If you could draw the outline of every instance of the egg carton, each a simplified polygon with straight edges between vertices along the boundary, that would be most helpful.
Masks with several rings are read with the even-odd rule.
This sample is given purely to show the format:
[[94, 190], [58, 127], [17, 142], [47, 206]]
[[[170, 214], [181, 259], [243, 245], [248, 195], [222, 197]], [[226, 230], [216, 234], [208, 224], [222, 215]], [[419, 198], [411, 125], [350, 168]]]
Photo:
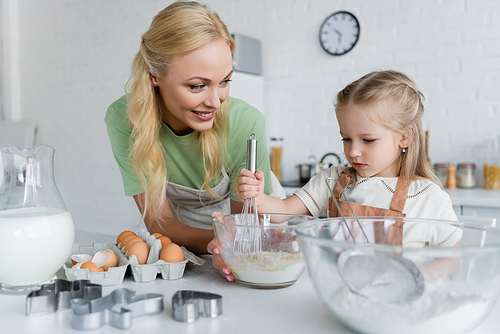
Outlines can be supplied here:
[[[131, 255], [128, 259], [134, 280], [143, 283], [153, 281], [157, 278], [159, 272], [163, 280], [174, 280], [182, 278], [184, 273], [185, 268], [188, 262], [191, 262], [196, 265], [202, 265], [206, 262], [192, 253], [185, 248], [181, 246], [184, 254], [185, 261], [169, 263], [159, 259], [159, 256], [162, 248], [161, 245], [161, 241], [152, 235], [146, 229], [142, 229], [138, 231], [137, 235], [145, 240], [150, 247], [150, 251], [145, 265], [139, 264], [136, 255]], [[126, 258], [128, 253], [123, 253], [123, 248], [120, 243], [118, 247]]]
[[[85, 279], [90, 280], [91, 283], [100, 284], [104, 286], [115, 285], [122, 283], [129, 261], [116, 245], [111, 243], [96, 243], [91, 246], [79, 246], [78, 244], [74, 244], [71, 251], [71, 254], [64, 266], [65, 274], [68, 280], [72, 281], [76, 280]], [[91, 272], [87, 269], [72, 269], [71, 256], [77, 254], [87, 254], [93, 256], [100, 251], [110, 249], [116, 256], [119, 264], [115, 267], [110, 267], [107, 271], [99, 272]]]

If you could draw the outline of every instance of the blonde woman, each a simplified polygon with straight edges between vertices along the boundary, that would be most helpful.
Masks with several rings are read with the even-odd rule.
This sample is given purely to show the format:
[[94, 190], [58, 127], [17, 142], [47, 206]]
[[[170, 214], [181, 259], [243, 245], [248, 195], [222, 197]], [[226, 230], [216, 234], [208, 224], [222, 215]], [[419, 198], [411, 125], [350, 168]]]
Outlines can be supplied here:
[[[107, 111], [105, 120], [113, 152], [121, 173], [126, 195], [133, 196], [149, 231], [162, 233], [178, 244], [198, 254], [208, 253], [207, 246], [214, 236], [211, 221], [212, 212], [219, 211], [225, 214], [242, 212], [242, 205], [237, 199], [234, 189], [234, 183], [241, 169], [246, 167], [246, 143], [253, 132], [258, 142], [258, 166], [270, 179], [270, 169], [267, 149], [264, 118], [259, 111], [242, 101], [228, 96], [232, 74], [232, 54], [235, 44], [225, 25], [215, 12], [196, 2], [177, 1], [170, 5], [155, 16], [150, 27], [142, 37], [139, 51], [133, 60], [131, 77], [127, 89], [127, 94], [111, 104]], [[273, 193], [271, 184], [265, 186], [264, 193]], [[214, 255], [214, 264], [218, 263], [218, 257]]]

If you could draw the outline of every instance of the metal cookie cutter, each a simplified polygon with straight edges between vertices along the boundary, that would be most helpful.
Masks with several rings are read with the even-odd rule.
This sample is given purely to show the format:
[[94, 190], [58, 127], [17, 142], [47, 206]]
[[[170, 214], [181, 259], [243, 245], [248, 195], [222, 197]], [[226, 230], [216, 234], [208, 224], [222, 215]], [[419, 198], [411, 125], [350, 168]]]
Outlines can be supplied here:
[[75, 330], [89, 330], [99, 328], [107, 324], [122, 329], [129, 329], [132, 324], [132, 319], [142, 316], [160, 314], [163, 310], [163, 294], [144, 294], [135, 296], [135, 291], [125, 288], [115, 290], [105, 297], [91, 300], [87, 299], [79, 298], [71, 300], [71, 307], [73, 311], [72, 325]]
[[69, 309], [70, 307], [70, 300], [74, 298], [82, 298], [91, 299], [100, 298], [102, 295], [102, 286], [99, 284], [90, 283], [90, 280], [80, 280], [70, 281], [62, 279], [56, 279], [53, 283], [43, 284], [39, 290], [32, 291], [27, 297], [26, 302], [26, 315], [43, 314], [52, 313], [58, 310]]
[[193, 322], [201, 316], [214, 318], [222, 314], [222, 296], [216, 294], [205, 292], [186, 290], [182, 290], [176, 292], [172, 297], [172, 315], [174, 320], [182, 322]]

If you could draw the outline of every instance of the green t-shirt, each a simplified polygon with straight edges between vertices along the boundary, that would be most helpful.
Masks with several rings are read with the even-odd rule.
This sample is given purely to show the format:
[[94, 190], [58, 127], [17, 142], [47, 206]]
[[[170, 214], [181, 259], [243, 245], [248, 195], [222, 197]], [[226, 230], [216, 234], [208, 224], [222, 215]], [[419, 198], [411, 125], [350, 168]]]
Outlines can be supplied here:
[[[231, 181], [230, 196], [232, 200], [238, 201], [234, 189], [234, 183], [241, 169], [246, 167], [247, 141], [253, 132], [256, 137], [258, 146], [257, 151], [257, 169], [264, 172], [266, 182], [264, 191], [267, 195], [272, 193], [271, 177], [264, 117], [258, 110], [241, 100], [229, 97], [226, 102], [229, 115], [229, 128], [227, 142], [227, 150], [230, 158], [224, 167]], [[203, 183], [205, 172], [203, 161], [200, 156], [200, 150], [193, 146], [193, 138], [195, 132], [182, 136], [177, 136], [164, 122], [160, 134], [165, 153], [165, 160], [169, 181], [180, 185], [199, 190]], [[129, 146], [129, 139], [131, 131], [127, 116], [127, 104], [126, 95], [122, 97], [110, 105], [106, 113], [105, 121], [114, 156], [118, 164], [122, 177], [126, 196], [132, 196], [145, 192], [142, 187], [133, 169], [128, 160]], [[224, 175], [220, 174], [217, 179], [213, 181], [212, 186], [218, 185]]]

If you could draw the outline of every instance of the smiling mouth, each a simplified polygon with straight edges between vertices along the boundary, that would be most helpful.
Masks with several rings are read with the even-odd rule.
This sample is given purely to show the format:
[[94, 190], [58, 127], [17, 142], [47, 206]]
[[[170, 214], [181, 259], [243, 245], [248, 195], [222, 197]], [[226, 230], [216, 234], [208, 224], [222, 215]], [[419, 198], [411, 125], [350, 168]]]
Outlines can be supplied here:
[[192, 111], [192, 112], [201, 117], [209, 118], [210, 117], [214, 114], [215, 111], [208, 112], [204, 112]]

